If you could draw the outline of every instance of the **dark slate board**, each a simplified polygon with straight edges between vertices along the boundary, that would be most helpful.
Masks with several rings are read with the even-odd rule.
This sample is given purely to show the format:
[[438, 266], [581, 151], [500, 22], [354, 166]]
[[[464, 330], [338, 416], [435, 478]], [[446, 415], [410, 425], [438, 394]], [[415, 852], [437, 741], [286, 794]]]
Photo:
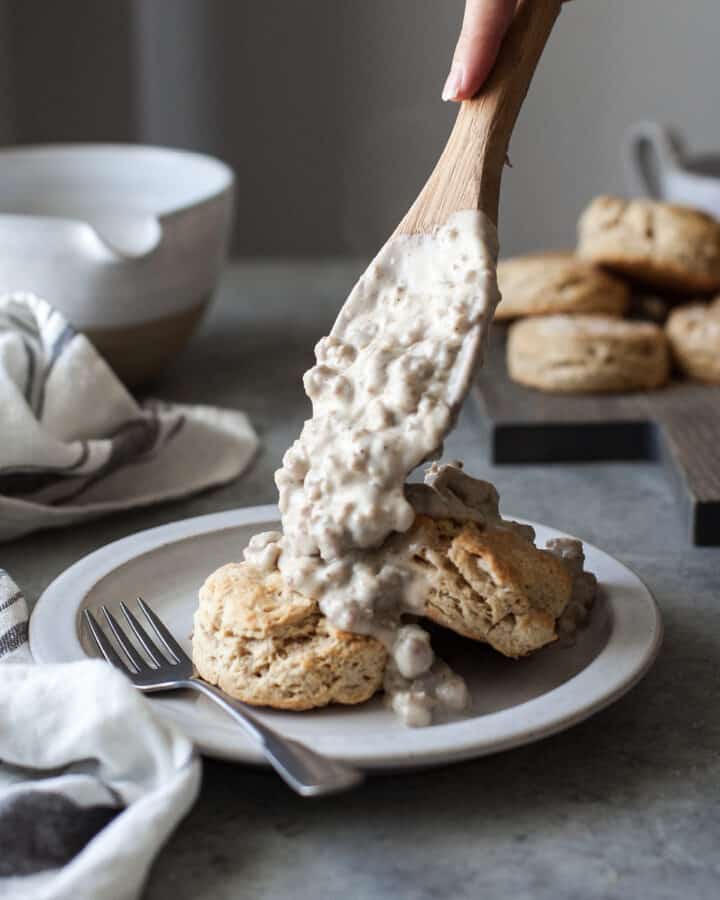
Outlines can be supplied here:
[[663, 463], [676, 491], [681, 513], [687, 522], [689, 541], [699, 545], [720, 545], [720, 388], [689, 381], [675, 381], [660, 391], [619, 395], [568, 395], [550, 394], [525, 388], [511, 381], [507, 375], [504, 356], [505, 328], [495, 326], [489, 343], [485, 363], [474, 389], [488, 428], [492, 461], [496, 463], [524, 463], [628, 460], [655, 460]]

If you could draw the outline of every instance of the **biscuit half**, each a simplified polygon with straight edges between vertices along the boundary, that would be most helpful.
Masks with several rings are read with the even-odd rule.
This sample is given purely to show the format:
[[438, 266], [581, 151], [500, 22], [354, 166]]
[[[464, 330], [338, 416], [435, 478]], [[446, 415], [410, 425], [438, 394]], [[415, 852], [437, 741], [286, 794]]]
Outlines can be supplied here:
[[493, 527], [482, 529], [472, 522], [463, 523], [419, 517], [414, 526], [417, 563], [422, 566], [430, 584], [425, 613], [427, 618], [468, 638], [487, 643], [507, 657], [524, 656], [556, 639], [556, 624], [569, 602], [572, 591], [572, 579], [564, 564], [549, 552], [537, 549], [527, 537], [512, 527]]
[[235, 698], [250, 704], [289, 710], [306, 710], [334, 703], [357, 704], [368, 700], [382, 685], [387, 653], [383, 645], [373, 638], [341, 631], [333, 627], [320, 611], [317, 602], [287, 588], [279, 572], [263, 573], [245, 563], [232, 563], [222, 567], [208, 577], [199, 594], [199, 607], [194, 617], [193, 661], [200, 676]]

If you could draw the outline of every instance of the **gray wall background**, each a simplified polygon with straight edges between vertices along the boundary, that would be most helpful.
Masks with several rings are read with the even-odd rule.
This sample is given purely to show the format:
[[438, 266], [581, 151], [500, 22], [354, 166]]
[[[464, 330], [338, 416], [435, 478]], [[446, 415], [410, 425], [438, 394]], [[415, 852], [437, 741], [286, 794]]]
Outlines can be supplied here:
[[[3, 144], [77, 140], [135, 140], [203, 150], [224, 157], [237, 170], [239, 204], [234, 250], [243, 255], [303, 255], [370, 254], [383, 242], [421, 187], [448, 135], [455, 110], [440, 101], [440, 93], [461, 18], [462, 0], [81, 0], [0, 0], [0, 140]], [[595, 192], [624, 192], [620, 147], [624, 129], [639, 118], [652, 118], [681, 127], [694, 149], [720, 149], [720, 75], [717, 58], [720, 29], [720, 2], [712, 0], [575, 0], [565, 7], [538, 70], [511, 144], [512, 169], [506, 170], [501, 203], [501, 241], [504, 254], [572, 244], [577, 213]]]

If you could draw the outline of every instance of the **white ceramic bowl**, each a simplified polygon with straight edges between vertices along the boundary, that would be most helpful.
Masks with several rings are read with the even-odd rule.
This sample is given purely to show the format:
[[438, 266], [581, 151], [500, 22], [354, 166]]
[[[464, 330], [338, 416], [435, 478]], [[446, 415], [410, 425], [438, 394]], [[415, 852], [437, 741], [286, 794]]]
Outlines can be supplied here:
[[172, 359], [192, 332], [208, 304], [227, 251], [233, 207], [234, 179], [231, 169], [213, 157], [184, 151], [137, 145], [77, 144], [11, 148], [0, 151], [0, 292], [19, 290], [35, 292], [62, 311], [77, 329], [86, 332], [125, 381], [135, 384], [158, 372]]

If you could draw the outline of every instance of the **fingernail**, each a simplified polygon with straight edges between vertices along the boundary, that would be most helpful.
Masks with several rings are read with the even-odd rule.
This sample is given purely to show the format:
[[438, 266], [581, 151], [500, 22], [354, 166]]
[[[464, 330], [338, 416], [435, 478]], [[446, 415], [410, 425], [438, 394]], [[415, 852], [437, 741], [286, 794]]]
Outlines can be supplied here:
[[457, 63], [453, 63], [444, 86], [441, 97], [443, 101], [449, 101], [459, 99], [458, 95], [461, 90], [464, 74], [463, 67]]

